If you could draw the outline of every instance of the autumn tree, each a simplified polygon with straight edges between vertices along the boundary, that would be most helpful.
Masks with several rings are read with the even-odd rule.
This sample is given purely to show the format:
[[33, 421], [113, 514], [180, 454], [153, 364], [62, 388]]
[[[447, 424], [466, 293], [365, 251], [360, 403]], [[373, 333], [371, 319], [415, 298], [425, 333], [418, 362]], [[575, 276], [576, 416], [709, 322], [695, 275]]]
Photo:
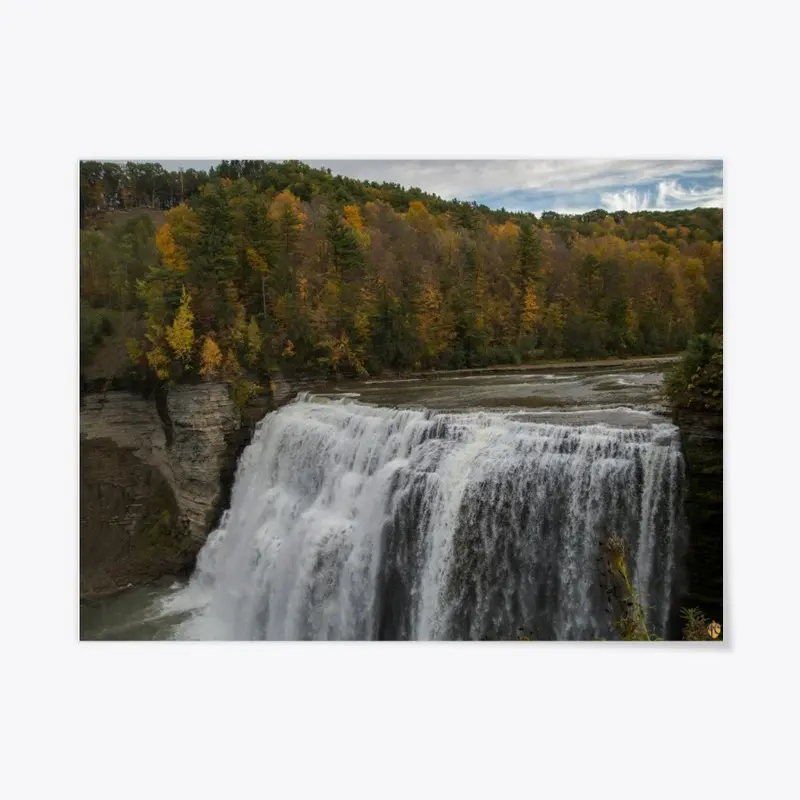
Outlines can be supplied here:
[[203, 345], [201, 352], [201, 366], [199, 372], [204, 379], [211, 380], [218, 376], [223, 360], [222, 353], [219, 347], [211, 335], [205, 335]]
[[[205, 173], [189, 169], [173, 173], [154, 164], [85, 162], [81, 167], [81, 207], [84, 213], [80, 249], [81, 300], [86, 342], [98, 336], [90, 318], [116, 309], [140, 318], [144, 332], [130, 347], [133, 361], [159, 380], [181, 379], [182, 371], [198, 365], [203, 378], [241, 383], [277, 367], [295, 373], [371, 374], [387, 370], [471, 367], [549, 357], [583, 358], [674, 352], [684, 347], [692, 333], [722, 322], [722, 212], [718, 209], [626, 213], [598, 209], [578, 216], [544, 212], [541, 217], [442, 198], [395, 184], [365, 183], [297, 162], [231, 161]], [[103, 222], [117, 208], [149, 210], [120, 225]], [[150, 207], [166, 210], [165, 223], [155, 230]]]
[[181, 302], [172, 324], [166, 331], [166, 338], [176, 358], [182, 361], [185, 366], [190, 366], [194, 341], [194, 333], [193, 324], [194, 316], [191, 310], [191, 296], [183, 287], [181, 297]]

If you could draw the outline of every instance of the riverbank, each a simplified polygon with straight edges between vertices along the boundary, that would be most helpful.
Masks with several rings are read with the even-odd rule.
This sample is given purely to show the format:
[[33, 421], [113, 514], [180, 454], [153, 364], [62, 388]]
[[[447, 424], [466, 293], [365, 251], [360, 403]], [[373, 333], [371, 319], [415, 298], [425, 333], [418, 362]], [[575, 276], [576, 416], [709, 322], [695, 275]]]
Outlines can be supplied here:
[[682, 354], [673, 354], [664, 356], [638, 357], [581, 361], [546, 361], [523, 365], [502, 365], [477, 368], [409, 373], [403, 377], [418, 377], [422, 379], [434, 379], [439, 377], [480, 375], [485, 374], [521, 373], [549, 371], [576, 370], [585, 370], [603, 367], [608, 368], [617, 366], [627, 368], [646, 367], [661, 364], [667, 365], [678, 362]]
[[[665, 355], [579, 361], [559, 360], [549, 360], [517, 365], [504, 365], [446, 370], [402, 371], [373, 376], [363, 379], [368, 381], [430, 380], [498, 374], [518, 374], [565, 371], [583, 371], [601, 368], [613, 369], [617, 367], [627, 369], [637, 369], [655, 366], [668, 366], [681, 360], [682, 353]], [[288, 383], [303, 386], [316, 383], [326, 382], [323, 377], [307, 375], [300, 375], [287, 379]], [[330, 383], [358, 381], [362, 379], [342, 378], [338, 380], [328, 379]]]

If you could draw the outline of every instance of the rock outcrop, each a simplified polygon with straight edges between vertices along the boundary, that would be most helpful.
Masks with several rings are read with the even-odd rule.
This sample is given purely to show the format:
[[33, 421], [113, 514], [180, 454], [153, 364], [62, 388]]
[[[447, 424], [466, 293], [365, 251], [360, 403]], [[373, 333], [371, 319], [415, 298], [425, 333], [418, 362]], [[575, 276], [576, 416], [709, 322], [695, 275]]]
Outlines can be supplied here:
[[179, 514], [173, 491], [161, 470], [141, 457], [136, 448], [121, 446], [109, 438], [82, 439], [80, 447], [80, 597], [86, 599], [103, 595], [131, 585], [145, 584], [165, 574], [180, 574], [189, 571], [194, 562], [195, 548], [193, 541], [178, 524]]
[[273, 403], [276, 408], [281, 406], [288, 402], [295, 394], [299, 385], [292, 382], [283, 377], [279, 372], [274, 372], [270, 377], [272, 399]]
[[241, 413], [234, 407], [225, 384], [178, 385], [167, 393], [167, 409], [166, 434], [170, 440], [167, 450], [170, 471], [181, 522], [192, 537], [202, 543], [219, 512], [218, 505], [222, 489], [219, 478], [231, 453], [231, 439], [241, 426]]
[[227, 503], [238, 456], [249, 439], [254, 414], [263, 415], [268, 409], [268, 398], [244, 415], [236, 409], [224, 384], [181, 385], [150, 399], [124, 390], [82, 396], [80, 418], [81, 596], [110, 592], [129, 583], [141, 584], [167, 573], [190, 571], [201, 545]]
[[147, 396], [126, 390], [88, 391], [81, 396], [80, 427], [80, 590], [82, 599], [101, 595], [129, 586], [145, 584], [165, 575], [191, 573], [197, 554], [229, 502], [239, 457], [252, 437], [256, 424], [266, 413], [290, 400], [298, 388], [275, 372], [268, 389], [257, 394], [241, 411], [233, 404], [227, 385], [220, 383], [184, 384]]

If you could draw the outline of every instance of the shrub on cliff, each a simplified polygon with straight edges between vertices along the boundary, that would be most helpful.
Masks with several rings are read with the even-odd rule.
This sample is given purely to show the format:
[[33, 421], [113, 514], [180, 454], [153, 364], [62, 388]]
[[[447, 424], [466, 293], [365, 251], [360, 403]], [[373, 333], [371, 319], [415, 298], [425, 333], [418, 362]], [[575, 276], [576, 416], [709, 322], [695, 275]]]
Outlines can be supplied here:
[[[662, 641], [648, 622], [646, 610], [632, 579], [628, 563], [629, 557], [627, 546], [621, 536], [613, 535], [601, 542], [601, 554], [597, 560], [602, 563], [600, 570], [602, 587], [607, 599], [607, 607], [612, 617], [614, 625], [613, 641]], [[706, 617], [699, 608], [683, 608], [679, 611], [683, 620], [682, 641], [722, 641], [722, 628], [719, 623]], [[520, 627], [514, 638], [519, 641], [535, 641], [536, 637], [533, 631]], [[492, 637], [484, 636], [483, 641]]]
[[[603, 550], [607, 560], [606, 573], [609, 580], [606, 588], [610, 607], [613, 613], [615, 626], [618, 636], [624, 641], [655, 641], [660, 640], [647, 624], [647, 616], [638, 592], [634, 586], [629, 573], [627, 549], [623, 539], [617, 535], [609, 537], [603, 544]], [[710, 641], [722, 639], [721, 624], [709, 619], [698, 608], [681, 608], [680, 614], [684, 622], [681, 638], [685, 641]]]
[[723, 412], [723, 339], [721, 330], [706, 334], [699, 334], [692, 337], [687, 350], [682, 359], [667, 376], [665, 383], [666, 392], [674, 408], [678, 408], [703, 411]]

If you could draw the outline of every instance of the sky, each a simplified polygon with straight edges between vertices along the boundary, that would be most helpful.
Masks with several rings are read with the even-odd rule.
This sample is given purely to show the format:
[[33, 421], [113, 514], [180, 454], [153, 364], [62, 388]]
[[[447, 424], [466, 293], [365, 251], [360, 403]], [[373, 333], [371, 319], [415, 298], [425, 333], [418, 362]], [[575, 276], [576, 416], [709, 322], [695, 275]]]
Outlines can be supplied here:
[[[563, 213], [580, 213], [600, 208], [611, 211], [662, 210], [702, 207], [723, 207], [722, 160], [576, 160], [308, 160], [310, 166], [330, 168], [332, 172], [364, 180], [393, 182], [408, 187], [414, 186], [448, 199], [472, 200], [493, 208], [540, 213], [547, 210]], [[188, 168], [207, 169], [217, 161], [165, 161], [160, 162], [167, 169]]]

